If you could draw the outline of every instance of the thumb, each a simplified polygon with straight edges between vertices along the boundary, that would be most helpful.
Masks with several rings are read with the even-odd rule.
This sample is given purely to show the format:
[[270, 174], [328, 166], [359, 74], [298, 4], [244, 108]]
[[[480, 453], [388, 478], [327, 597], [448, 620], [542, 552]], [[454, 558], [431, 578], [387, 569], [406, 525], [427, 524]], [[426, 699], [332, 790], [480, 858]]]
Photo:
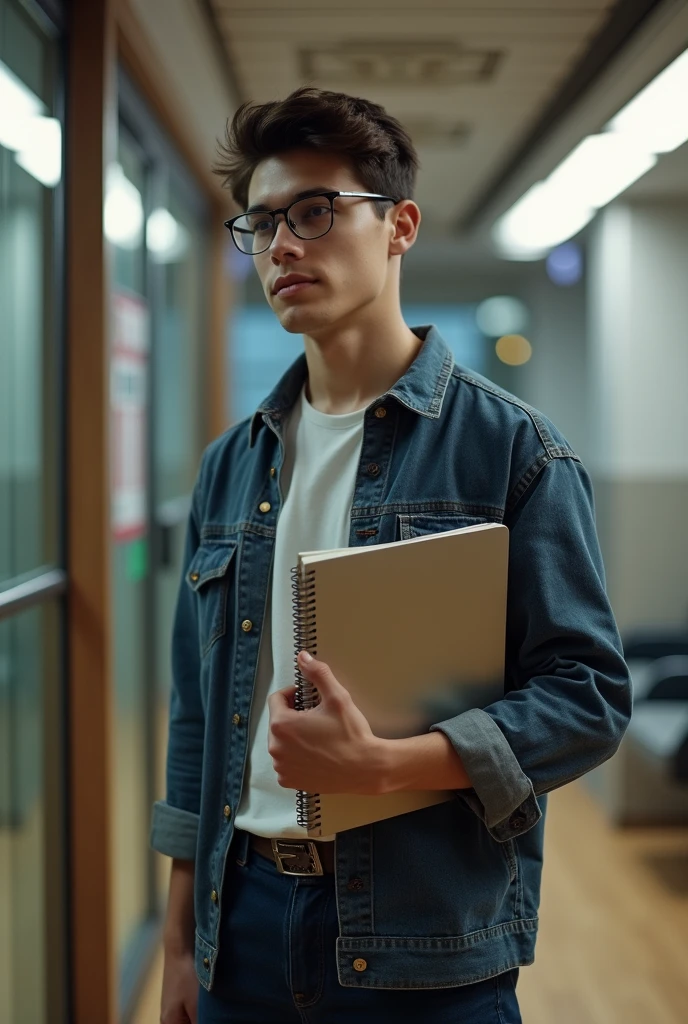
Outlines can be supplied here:
[[299, 653], [299, 666], [302, 672], [316, 687], [322, 696], [326, 694], [337, 694], [344, 689], [335, 677], [327, 663], [314, 658], [307, 651], [303, 650]]

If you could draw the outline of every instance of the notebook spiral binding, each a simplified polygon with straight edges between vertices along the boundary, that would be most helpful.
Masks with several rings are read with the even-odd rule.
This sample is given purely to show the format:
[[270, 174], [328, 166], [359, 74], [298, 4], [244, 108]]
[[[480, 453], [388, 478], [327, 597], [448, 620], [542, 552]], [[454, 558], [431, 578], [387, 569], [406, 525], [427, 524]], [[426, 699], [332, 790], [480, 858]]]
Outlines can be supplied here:
[[[315, 572], [313, 568], [300, 571], [298, 566], [291, 570], [294, 637], [294, 656], [296, 693], [294, 702], [296, 710], [306, 710], [316, 706], [320, 702], [317, 690], [301, 673], [297, 660], [299, 651], [307, 650], [313, 657], [317, 657], [317, 633], [315, 617]], [[318, 825], [321, 819], [319, 794], [299, 790], [296, 794], [297, 822], [299, 826], [311, 829]]]

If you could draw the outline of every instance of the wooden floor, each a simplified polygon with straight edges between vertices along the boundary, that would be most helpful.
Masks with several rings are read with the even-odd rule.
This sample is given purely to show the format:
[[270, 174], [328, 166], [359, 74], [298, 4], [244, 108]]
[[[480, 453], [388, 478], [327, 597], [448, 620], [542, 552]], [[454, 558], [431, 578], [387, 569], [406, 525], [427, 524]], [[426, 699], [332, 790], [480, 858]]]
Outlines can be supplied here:
[[[540, 926], [535, 964], [521, 970], [518, 990], [524, 1024], [688, 1024], [688, 828], [617, 829], [610, 827], [584, 785], [576, 782], [549, 796]], [[158, 1024], [162, 962], [159, 956], [134, 1024]]]

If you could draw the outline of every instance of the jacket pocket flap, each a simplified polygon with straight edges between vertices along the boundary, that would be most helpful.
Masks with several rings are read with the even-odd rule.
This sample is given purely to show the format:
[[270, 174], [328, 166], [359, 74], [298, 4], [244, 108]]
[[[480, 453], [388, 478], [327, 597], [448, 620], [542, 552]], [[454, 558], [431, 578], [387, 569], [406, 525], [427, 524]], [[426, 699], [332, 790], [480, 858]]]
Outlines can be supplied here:
[[210, 580], [223, 577], [226, 573], [237, 547], [237, 542], [210, 547], [202, 546], [197, 550], [186, 572], [186, 581], [195, 592], [202, 587]]

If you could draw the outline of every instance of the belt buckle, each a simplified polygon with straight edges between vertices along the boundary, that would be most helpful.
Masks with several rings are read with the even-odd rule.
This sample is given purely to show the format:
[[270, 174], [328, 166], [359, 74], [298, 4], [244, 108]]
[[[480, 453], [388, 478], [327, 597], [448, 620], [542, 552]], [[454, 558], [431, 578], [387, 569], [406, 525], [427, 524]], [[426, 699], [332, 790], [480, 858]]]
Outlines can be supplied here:
[[[323, 875], [324, 873], [317, 849], [317, 845], [312, 841], [285, 840], [272, 838], [271, 843], [276, 865], [281, 873], [293, 876], [304, 876]], [[284, 860], [297, 862], [290, 869], [284, 864]]]

